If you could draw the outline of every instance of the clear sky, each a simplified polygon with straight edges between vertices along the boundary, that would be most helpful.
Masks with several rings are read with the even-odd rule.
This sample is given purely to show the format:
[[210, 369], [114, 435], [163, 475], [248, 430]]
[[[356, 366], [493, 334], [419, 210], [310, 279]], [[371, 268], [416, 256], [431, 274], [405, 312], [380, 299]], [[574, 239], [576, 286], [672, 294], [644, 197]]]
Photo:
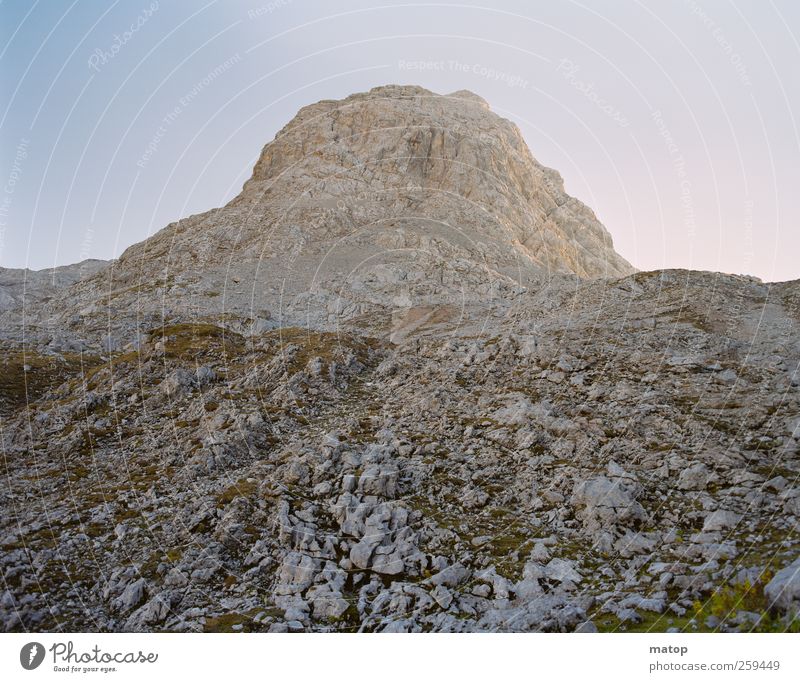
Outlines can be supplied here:
[[772, 281], [800, 278], [800, 40], [800, 3], [795, 0], [549, 0], [417, 3], [295, 0], [208, 0], [204, 1], [98, 0], [63, 1], [3, 0], [0, 9], [0, 266], [44, 268], [88, 258], [111, 258], [176, 219], [223, 204], [238, 193], [262, 147], [305, 104], [390, 83], [416, 84], [444, 93], [466, 88], [483, 96], [496, 112], [517, 122], [537, 160], [562, 172], [568, 191], [590, 205], [612, 233], [618, 251], [640, 269], [679, 267], [751, 274]]

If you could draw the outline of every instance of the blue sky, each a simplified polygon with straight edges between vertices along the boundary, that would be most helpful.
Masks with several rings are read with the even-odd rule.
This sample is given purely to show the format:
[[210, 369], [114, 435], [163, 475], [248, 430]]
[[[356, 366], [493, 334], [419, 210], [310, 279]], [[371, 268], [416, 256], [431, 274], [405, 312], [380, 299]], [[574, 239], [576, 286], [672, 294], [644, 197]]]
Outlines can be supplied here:
[[0, 12], [0, 266], [43, 268], [87, 258], [111, 258], [178, 218], [221, 205], [238, 193], [263, 145], [305, 104], [390, 83], [415, 83], [443, 93], [465, 88], [484, 96], [495, 111], [519, 124], [535, 157], [563, 173], [568, 191], [590, 205], [610, 230], [618, 250], [640, 269], [680, 267], [752, 274], [769, 281], [800, 278], [800, 125], [794, 115], [800, 111], [800, 4], [789, 0], [530, 2], [439, 3], [317, 2], [310, 0], [231, 0], [193, 3], [140, 0], [55, 2], [3, 1]]

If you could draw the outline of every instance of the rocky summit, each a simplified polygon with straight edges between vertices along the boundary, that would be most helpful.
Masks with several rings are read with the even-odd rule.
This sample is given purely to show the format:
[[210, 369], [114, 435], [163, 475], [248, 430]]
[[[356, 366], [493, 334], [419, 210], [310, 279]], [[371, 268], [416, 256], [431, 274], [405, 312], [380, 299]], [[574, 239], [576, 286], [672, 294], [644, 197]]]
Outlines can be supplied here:
[[755, 278], [684, 270], [638, 272], [614, 251], [610, 236], [588, 207], [565, 193], [560, 175], [535, 161], [516, 128], [471, 92], [438, 95], [418, 87], [390, 86], [304, 108], [264, 149], [241, 193], [225, 207], [173, 223], [110, 263], [80, 264], [59, 272], [0, 271], [0, 439], [3, 457], [0, 624], [9, 631], [562, 631], [779, 631], [799, 629], [800, 591], [800, 282], [764, 283]]

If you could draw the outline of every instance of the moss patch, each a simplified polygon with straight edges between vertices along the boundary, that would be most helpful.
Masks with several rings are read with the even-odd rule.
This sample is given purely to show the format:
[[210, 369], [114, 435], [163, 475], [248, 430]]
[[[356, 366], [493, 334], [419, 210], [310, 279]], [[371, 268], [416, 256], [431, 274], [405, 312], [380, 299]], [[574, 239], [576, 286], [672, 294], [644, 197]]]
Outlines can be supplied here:
[[242, 336], [217, 325], [197, 322], [199, 323], [183, 323], [167, 325], [151, 330], [151, 337], [162, 339], [164, 346], [164, 352], [167, 357], [180, 358], [186, 360], [191, 360], [204, 355], [228, 354], [238, 352], [244, 348], [244, 340]]
[[228, 505], [237, 497], [250, 497], [255, 494], [258, 488], [257, 482], [253, 481], [248, 481], [243, 479], [230, 486], [217, 496], [217, 507], [221, 508]]
[[73, 353], [45, 355], [24, 348], [6, 346], [0, 348], [0, 413], [9, 413], [36, 400], [48, 391], [62, 384], [66, 381], [79, 376], [103, 363], [98, 357]]

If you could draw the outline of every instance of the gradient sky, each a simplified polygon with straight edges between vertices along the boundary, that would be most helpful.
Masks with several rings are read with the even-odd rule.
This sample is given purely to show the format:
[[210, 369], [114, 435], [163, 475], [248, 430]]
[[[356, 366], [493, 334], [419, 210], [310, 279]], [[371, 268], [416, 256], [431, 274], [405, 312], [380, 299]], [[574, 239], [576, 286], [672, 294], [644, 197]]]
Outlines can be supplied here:
[[376, 2], [292, 0], [221, 0], [195, 3], [140, 0], [53, 2], [4, 0], [0, 10], [0, 266], [44, 268], [90, 258], [111, 258], [175, 220], [223, 204], [238, 193], [261, 149], [301, 106], [388, 83], [413, 83], [444, 93], [466, 88], [484, 97], [496, 112], [518, 123], [535, 157], [563, 174], [567, 191], [591, 206], [612, 234], [618, 251], [640, 269], [679, 267], [747, 274], [774, 281], [800, 278], [800, 105], [800, 4], [794, 0], [679, 0], [511, 1], [397, 4]]

